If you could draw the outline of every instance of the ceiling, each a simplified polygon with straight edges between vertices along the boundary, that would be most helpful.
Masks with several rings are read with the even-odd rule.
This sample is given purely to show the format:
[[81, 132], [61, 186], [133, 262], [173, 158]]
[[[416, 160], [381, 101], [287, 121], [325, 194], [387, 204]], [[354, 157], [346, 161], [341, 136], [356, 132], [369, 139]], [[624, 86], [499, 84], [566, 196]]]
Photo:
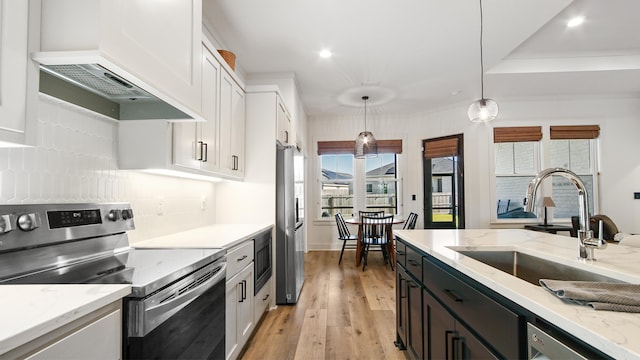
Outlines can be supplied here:
[[[310, 116], [351, 114], [362, 105], [361, 95], [370, 95], [368, 103], [374, 111], [399, 114], [421, 112], [480, 99], [480, 9], [478, 0], [203, 0], [204, 17], [219, 42], [237, 55], [236, 65], [243, 73], [295, 73], [305, 112]], [[640, 95], [640, 15], [640, 0], [484, 0], [482, 4], [484, 19], [484, 37], [485, 97], [496, 99], [535, 97]], [[585, 16], [584, 25], [569, 29], [565, 23], [575, 15]], [[318, 54], [322, 48], [330, 49], [334, 56], [323, 60]]]

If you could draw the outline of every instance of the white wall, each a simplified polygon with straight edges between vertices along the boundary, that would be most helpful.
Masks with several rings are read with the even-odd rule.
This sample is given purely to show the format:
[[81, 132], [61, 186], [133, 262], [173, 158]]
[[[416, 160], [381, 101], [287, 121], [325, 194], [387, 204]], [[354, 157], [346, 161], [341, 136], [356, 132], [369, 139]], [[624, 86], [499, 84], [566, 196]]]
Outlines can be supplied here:
[[[161, 235], [182, 231], [195, 227], [215, 223], [215, 187], [213, 183], [160, 176], [118, 169], [118, 122], [40, 93], [38, 113], [38, 137], [37, 146], [28, 148], [0, 148], [0, 204], [37, 203], [111, 202], [130, 202], [134, 211], [136, 230], [129, 232], [130, 243]], [[200, 208], [204, 199], [205, 209]]]
[[[609, 215], [623, 232], [640, 233], [640, 200], [633, 200], [633, 192], [640, 192], [640, 161], [636, 156], [640, 151], [640, 142], [634, 138], [640, 133], [640, 98], [562, 99], [498, 100], [500, 107], [499, 119], [489, 124], [475, 124], [468, 121], [466, 113], [468, 104], [462, 104], [445, 109], [417, 114], [367, 118], [367, 126], [378, 139], [403, 139], [403, 153], [399, 164], [403, 179], [403, 195], [401, 213], [406, 214], [412, 211], [419, 213], [418, 228], [422, 227], [424, 213], [422, 209], [423, 185], [421, 143], [422, 139], [464, 133], [466, 228], [487, 228], [498, 225], [491, 223], [491, 214], [494, 210], [491, 198], [492, 138], [492, 127], [539, 125], [601, 125], [601, 135], [599, 140], [601, 165], [600, 184], [600, 213]], [[362, 118], [350, 117], [310, 118], [308, 123], [310, 145], [307, 190], [309, 220], [318, 218], [319, 187], [317, 180], [318, 167], [316, 141], [333, 140], [353, 140], [361, 129]], [[333, 218], [329, 220], [307, 221], [309, 249], [337, 248], [340, 244], [336, 239], [337, 235]], [[411, 201], [411, 194], [417, 194], [417, 201]]]

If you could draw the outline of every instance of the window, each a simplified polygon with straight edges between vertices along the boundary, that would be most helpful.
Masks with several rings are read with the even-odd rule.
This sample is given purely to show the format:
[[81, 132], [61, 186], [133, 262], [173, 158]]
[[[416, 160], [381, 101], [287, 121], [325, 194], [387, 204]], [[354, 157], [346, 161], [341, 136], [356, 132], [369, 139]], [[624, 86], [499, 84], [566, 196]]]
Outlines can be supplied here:
[[346, 154], [339, 154], [335, 155], [320, 155], [321, 169], [321, 217], [332, 217], [339, 212], [346, 214], [353, 214], [354, 202], [354, 189], [353, 185], [354, 171], [354, 156]]
[[329, 218], [335, 216], [338, 212], [350, 216], [357, 215], [357, 210], [383, 210], [387, 214], [397, 214], [399, 210], [399, 204], [398, 200], [401, 196], [400, 179], [398, 172], [398, 155], [402, 150], [402, 140], [378, 140], [378, 147], [379, 155], [374, 158], [368, 158], [356, 161], [353, 154], [354, 141], [338, 141], [318, 142], [318, 157], [320, 165], [319, 173], [320, 195], [320, 218]]
[[494, 160], [495, 182], [495, 212], [498, 219], [512, 218], [535, 217], [534, 215], [524, 212], [523, 200], [530, 181], [540, 169], [539, 152], [539, 143], [542, 138], [542, 127], [514, 127], [512, 128], [494, 128]]
[[[494, 128], [495, 207], [497, 219], [535, 217], [532, 213], [525, 213], [522, 203], [529, 183], [535, 174], [543, 168], [558, 167], [569, 169], [579, 176], [587, 189], [589, 201], [589, 213], [594, 214], [597, 194], [596, 173], [596, 139], [599, 135], [599, 126], [550, 126], [550, 139], [542, 139], [541, 127], [513, 128]], [[578, 198], [575, 186], [567, 179], [561, 176], [555, 176], [545, 181], [540, 190], [540, 196], [551, 196], [555, 204], [550, 218], [567, 220], [579, 212]], [[536, 136], [521, 136], [526, 128], [532, 135], [535, 131]]]
[[365, 159], [365, 181], [366, 193], [365, 206], [368, 211], [382, 210], [387, 214], [397, 214], [398, 180], [396, 171], [397, 165], [396, 154], [384, 153], [375, 158], [369, 158]]

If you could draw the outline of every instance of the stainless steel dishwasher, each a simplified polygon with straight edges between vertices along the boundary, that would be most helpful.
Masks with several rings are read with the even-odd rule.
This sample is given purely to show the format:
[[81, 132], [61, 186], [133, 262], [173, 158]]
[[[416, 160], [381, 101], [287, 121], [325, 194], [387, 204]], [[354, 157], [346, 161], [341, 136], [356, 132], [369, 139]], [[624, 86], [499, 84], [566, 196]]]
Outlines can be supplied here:
[[528, 359], [534, 359], [538, 360], [547, 359], [589, 359], [589, 357], [584, 356], [578, 351], [562, 341], [530, 323], [527, 323], [528, 353]]

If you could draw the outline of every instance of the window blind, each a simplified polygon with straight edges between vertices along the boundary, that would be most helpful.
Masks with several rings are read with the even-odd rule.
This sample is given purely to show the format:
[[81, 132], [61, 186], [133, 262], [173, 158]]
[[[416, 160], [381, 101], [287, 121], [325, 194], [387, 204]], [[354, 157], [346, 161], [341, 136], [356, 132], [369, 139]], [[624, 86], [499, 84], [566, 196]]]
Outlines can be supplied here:
[[424, 157], [428, 159], [438, 158], [458, 155], [458, 138], [457, 137], [453, 138], [447, 138], [439, 140], [430, 140], [425, 143]]
[[[355, 141], [318, 141], [318, 155], [341, 154], [354, 154]], [[378, 153], [387, 153], [402, 154], [402, 140], [377, 140], [378, 149]]]
[[575, 126], [550, 126], [550, 138], [553, 140], [580, 139], [594, 139], [599, 137], [600, 127], [597, 125], [579, 125]]
[[502, 127], [494, 128], [494, 143], [513, 142], [521, 142], [540, 141], [542, 138], [542, 133], [541, 126], [530, 126], [526, 127]]

